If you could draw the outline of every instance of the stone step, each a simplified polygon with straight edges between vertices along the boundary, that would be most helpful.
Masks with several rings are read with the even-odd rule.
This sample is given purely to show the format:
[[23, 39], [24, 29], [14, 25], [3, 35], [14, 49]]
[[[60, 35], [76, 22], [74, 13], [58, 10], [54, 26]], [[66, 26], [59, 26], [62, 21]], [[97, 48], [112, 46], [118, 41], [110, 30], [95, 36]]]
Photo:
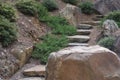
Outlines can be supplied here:
[[69, 42], [68, 47], [77, 46], [89, 46], [89, 44], [85, 43], [70, 43]]
[[104, 18], [104, 16], [102, 15], [97, 15], [94, 17], [99, 18]]
[[79, 29], [77, 31], [77, 35], [89, 35], [91, 32], [91, 30]]
[[91, 25], [96, 26], [100, 25], [101, 21], [84, 21], [80, 23], [84, 24], [88, 24]]
[[45, 73], [46, 69], [45, 71], [45, 65], [38, 65], [36, 66], [23, 71], [23, 75], [31, 77], [36, 77], [34, 76], [41, 77], [45, 77]]
[[101, 21], [102, 18], [92, 18], [93, 21]]
[[18, 79], [19, 80], [45, 80], [45, 78], [37, 77], [30, 77], [26, 78]]
[[79, 29], [92, 29], [93, 28], [92, 25], [84, 24], [78, 24], [77, 27]]
[[74, 42], [85, 43], [89, 41], [90, 37], [89, 36], [79, 35], [75, 35], [73, 36], [67, 36], [67, 38], [68, 38], [70, 42]]
[[103, 20], [104, 16], [102, 15], [94, 15], [96, 16], [92, 18], [92, 20], [97, 21], [101, 21], [102, 18]]

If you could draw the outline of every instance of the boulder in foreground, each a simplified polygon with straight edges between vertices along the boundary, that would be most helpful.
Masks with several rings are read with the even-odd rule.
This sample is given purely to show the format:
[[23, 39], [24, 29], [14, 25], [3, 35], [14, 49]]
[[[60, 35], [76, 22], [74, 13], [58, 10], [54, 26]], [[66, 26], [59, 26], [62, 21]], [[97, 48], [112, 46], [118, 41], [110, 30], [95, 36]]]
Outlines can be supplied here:
[[46, 80], [120, 80], [120, 61], [117, 55], [113, 52], [105, 48], [98, 46], [85, 47], [79, 46], [75, 46], [77, 47], [73, 47], [67, 48], [57, 52], [51, 53], [47, 66], [47, 70], [46, 71], [47, 73]]

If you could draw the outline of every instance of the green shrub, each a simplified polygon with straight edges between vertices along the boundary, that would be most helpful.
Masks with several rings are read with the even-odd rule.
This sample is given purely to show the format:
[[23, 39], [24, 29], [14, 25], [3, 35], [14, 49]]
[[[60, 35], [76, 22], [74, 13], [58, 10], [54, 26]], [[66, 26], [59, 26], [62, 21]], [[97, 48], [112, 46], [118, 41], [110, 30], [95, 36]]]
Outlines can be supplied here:
[[68, 25], [69, 24], [67, 20], [65, 18], [58, 16], [52, 16], [48, 18], [50, 19], [47, 21], [53, 25], [58, 25], [56, 24], [64, 25]]
[[16, 35], [17, 31], [16, 33], [16, 28], [14, 24], [10, 22], [6, 19], [4, 17], [0, 16], [0, 42], [4, 48], [5, 47], [6, 47], [10, 44], [14, 42], [12, 41], [15, 41], [17, 37]]
[[37, 15], [39, 20], [42, 21], [47, 21], [49, 19], [49, 15], [47, 9], [41, 4], [35, 1], [29, 0], [22, 0], [16, 4], [17, 9], [23, 13], [27, 15], [33, 16]]
[[99, 39], [101, 40], [97, 43], [100, 45], [109, 49], [112, 49], [113, 47], [113, 43], [114, 45], [115, 38], [111, 37], [106, 37], [102, 39]]
[[68, 3], [75, 5], [78, 3], [78, 0], [62, 0], [63, 2]]
[[43, 38], [43, 43], [40, 43], [36, 44], [33, 52], [32, 57], [35, 58], [39, 59], [44, 63], [46, 63], [49, 55], [51, 52], [58, 51], [60, 49], [65, 47], [68, 43], [68, 39], [64, 36], [58, 36], [52, 35], [48, 35]]
[[41, 3], [47, 8], [48, 11], [53, 11], [58, 9], [58, 7], [55, 1], [53, 0], [45, 0]]
[[53, 34], [62, 35], [74, 35], [76, 32], [76, 28], [74, 26], [68, 25], [63, 25], [57, 24], [59, 25], [53, 25], [49, 23], [48, 26], [52, 28], [52, 32]]
[[68, 25], [62, 25], [64, 26], [60, 25], [59, 25], [55, 26], [55, 28], [53, 30], [53, 34], [57, 34], [68, 35], [75, 35], [76, 32], [76, 28], [74, 26]]
[[54, 30], [52, 32], [55, 34], [70, 35], [74, 35], [76, 32], [76, 28], [73, 26], [69, 25], [69, 24], [65, 18], [59, 16], [55, 16], [48, 19], [50, 19], [48, 22], [48, 26], [52, 28]]
[[15, 12], [16, 12], [13, 6], [9, 5], [10, 4], [0, 3], [0, 15], [4, 16], [6, 18], [11, 21], [15, 21], [16, 20], [16, 16]]
[[120, 28], [120, 11], [116, 11], [109, 13], [107, 16], [106, 15], [102, 21], [103, 22], [108, 19], [114, 20], [118, 25]]
[[49, 15], [48, 10], [47, 10], [45, 6], [44, 8], [44, 6], [40, 4], [40, 5], [37, 6], [37, 10], [38, 16], [39, 21], [46, 22], [48, 21], [50, 16]]
[[33, 16], [36, 15], [37, 11], [36, 5], [37, 7], [37, 2], [30, 0], [23, 0], [19, 1], [16, 5], [17, 9], [24, 14], [27, 15]]
[[90, 2], [82, 2], [84, 3], [80, 3], [79, 6], [81, 9], [82, 13], [90, 15], [90, 14], [94, 13], [93, 4]]

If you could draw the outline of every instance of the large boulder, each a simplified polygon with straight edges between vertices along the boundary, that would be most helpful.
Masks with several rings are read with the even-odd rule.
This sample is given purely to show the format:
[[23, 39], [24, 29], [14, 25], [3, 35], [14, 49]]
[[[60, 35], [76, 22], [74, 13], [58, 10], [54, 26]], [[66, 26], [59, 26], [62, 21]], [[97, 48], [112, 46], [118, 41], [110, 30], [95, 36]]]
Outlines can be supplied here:
[[105, 48], [98, 46], [85, 47], [79, 46], [75, 46], [77, 47], [71, 47], [61, 50], [57, 52], [51, 53], [50, 57], [49, 58], [46, 70], [47, 73], [46, 80], [120, 80], [120, 60], [117, 55], [113, 52]]
[[60, 12], [59, 12], [61, 16], [66, 18], [69, 22], [70, 24], [76, 26], [77, 25], [77, 21], [78, 17], [76, 16], [78, 16], [80, 11], [79, 12], [79, 8], [70, 4], [67, 4], [65, 8], [61, 9]]
[[106, 36], [113, 36], [115, 32], [119, 29], [118, 26], [115, 21], [111, 20], [108, 20], [104, 21], [102, 26], [103, 30], [103, 35]]
[[95, 5], [95, 9], [99, 11], [101, 14], [105, 15], [110, 12], [117, 10], [120, 10], [120, 1], [118, 0], [100, 0], [96, 1]]

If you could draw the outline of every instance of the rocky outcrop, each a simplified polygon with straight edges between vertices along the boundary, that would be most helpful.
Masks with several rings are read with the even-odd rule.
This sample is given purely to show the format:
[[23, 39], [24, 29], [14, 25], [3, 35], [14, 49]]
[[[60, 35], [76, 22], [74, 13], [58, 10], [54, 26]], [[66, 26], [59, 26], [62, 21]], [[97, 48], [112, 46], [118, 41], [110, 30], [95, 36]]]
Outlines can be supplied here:
[[[16, 73], [14, 72], [18, 69], [18, 65], [19, 61], [6, 50], [7, 49], [0, 48], [0, 78], [1, 76], [0, 80], [1, 80], [1, 78], [4, 80], [3, 78], [5, 78], [12, 75], [14, 73]], [[6, 80], [7, 80], [7, 79], [6, 78]]]
[[50, 57], [49, 58], [46, 70], [47, 72], [46, 80], [120, 80], [120, 60], [117, 55], [113, 52], [105, 48], [98, 46], [84, 47], [78, 46], [76, 47], [72, 47], [61, 50], [57, 52], [51, 53]]
[[78, 8], [75, 6], [68, 4], [67, 4], [65, 8], [64, 8], [59, 12], [61, 16], [66, 18], [69, 22], [71, 24], [75, 26], [77, 25], [77, 21], [78, 17], [76, 16], [78, 16], [80, 11], [79, 8]]
[[116, 25], [115, 21], [111, 20], [108, 20], [104, 21], [102, 26], [103, 30], [103, 35], [106, 36], [111, 36], [119, 29], [117, 23]]
[[13, 54], [19, 62], [18, 64], [20, 69], [25, 63], [26, 63], [31, 56], [33, 48], [33, 46], [29, 46], [19, 45], [20, 46], [16, 46], [12, 49], [11, 50], [11, 54]]
[[105, 15], [110, 12], [117, 10], [120, 10], [120, 1], [118, 0], [100, 0], [96, 1], [95, 5], [95, 9], [99, 11], [101, 14]]
[[33, 47], [28, 45], [23, 44], [19, 45], [17, 44], [13, 46], [11, 47], [13, 48], [6, 49], [0, 48], [0, 77], [7, 80], [9, 79], [5, 79], [11, 76], [19, 69], [27, 62], [31, 55]]

